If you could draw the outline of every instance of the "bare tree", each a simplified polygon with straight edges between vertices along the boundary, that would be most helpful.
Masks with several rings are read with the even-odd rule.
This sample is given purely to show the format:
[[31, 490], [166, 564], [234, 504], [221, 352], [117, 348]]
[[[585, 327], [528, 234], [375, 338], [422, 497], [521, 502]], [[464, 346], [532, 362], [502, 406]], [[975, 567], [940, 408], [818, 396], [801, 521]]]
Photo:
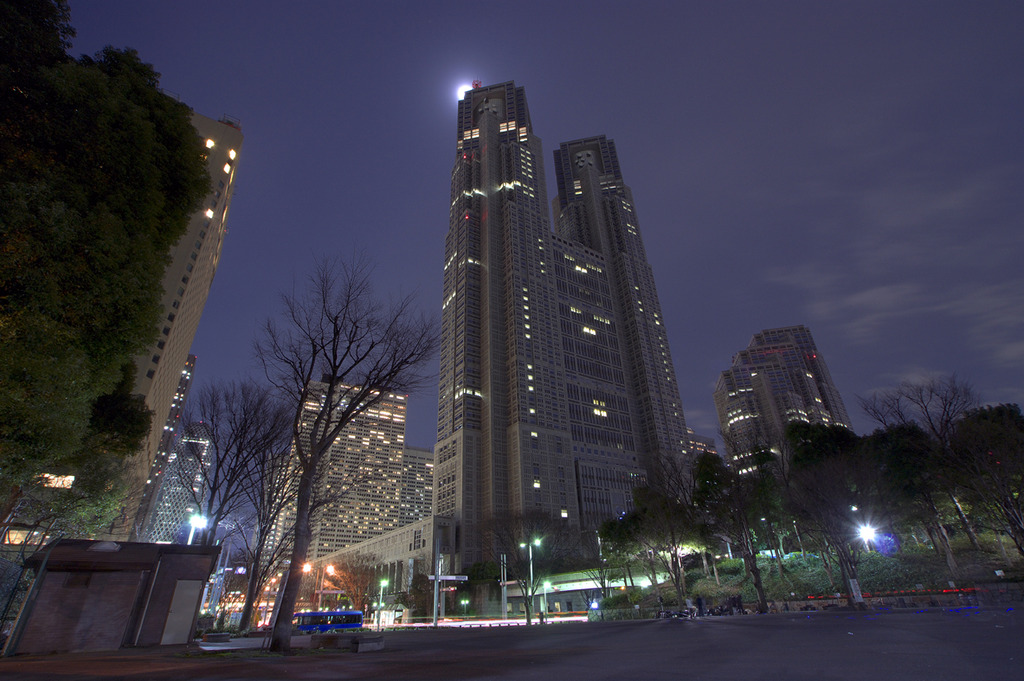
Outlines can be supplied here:
[[971, 385], [954, 374], [944, 378], [932, 378], [916, 382], [904, 381], [894, 388], [876, 392], [867, 398], [859, 398], [861, 406], [867, 415], [884, 427], [899, 425], [916, 424], [945, 447], [949, 446], [956, 422], [964, 415], [979, 405], [979, 398]]
[[426, 380], [420, 368], [433, 357], [437, 346], [436, 322], [415, 313], [411, 296], [386, 305], [374, 295], [372, 269], [363, 259], [351, 263], [331, 260], [317, 262], [304, 291], [283, 296], [283, 320], [268, 320], [255, 350], [268, 378], [290, 404], [292, 417], [293, 462], [298, 479], [289, 580], [281, 597], [271, 650], [290, 652], [291, 622], [312, 537], [312, 519], [323, 499], [317, 499], [316, 484], [334, 443], [348, 423], [391, 393], [412, 391]]
[[373, 554], [362, 552], [358, 552], [339, 557], [335, 562], [333, 575], [327, 574], [324, 579], [326, 585], [342, 591], [349, 601], [352, 609], [367, 612], [367, 607], [371, 600], [371, 588], [375, 583], [377, 575], [377, 568], [380, 564], [379, 558]]
[[218, 526], [228, 518], [239, 514], [245, 504], [247, 490], [253, 483], [253, 466], [256, 459], [280, 444], [286, 423], [274, 412], [277, 408], [269, 389], [251, 382], [215, 384], [203, 390], [189, 412], [186, 429], [187, 442], [176, 449], [176, 460], [169, 473], [178, 477], [182, 488], [190, 492], [196, 509], [207, 521], [206, 527], [200, 534], [200, 543], [208, 545], [214, 542]]
[[244, 529], [239, 534], [247, 571], [246, 597], [239, 625], [242, 631], [250, 627], [254, 610], [265, 586], [273, 575], [280, 570], [284, 557], [290, 546], [290, 533], [277, 535], [278, 526], [286, 510], [295, 502], [296, 480], [291, 467], [290, 414], [278, 400], [265, 414], [267, 430], [275, 435], [262, 441], [263, 446], [252, 452], [248, 480], [242, 489], [246, 501], [244, 513], [239, 523]]

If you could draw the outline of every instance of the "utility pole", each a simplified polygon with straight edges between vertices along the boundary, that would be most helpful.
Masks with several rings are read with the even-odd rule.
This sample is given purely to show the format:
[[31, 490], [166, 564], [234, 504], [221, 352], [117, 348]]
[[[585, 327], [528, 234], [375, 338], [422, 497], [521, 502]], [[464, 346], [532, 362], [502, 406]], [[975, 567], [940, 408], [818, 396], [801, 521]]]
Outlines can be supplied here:
[[435, 536], [434, 567], [435, 577], [434, 581], [433, 620], [433, 627], [437, 629], [438, 623], [438, 615], [440, 588], [441, 581], [439, 578], [441, 574], [440, 553], [440, 536]]
[[508, 617], [507, 601], [507, 561], [506, 554], [502, 553], [500, 557], [500, 570], [501, 592], [501, 616], [503, 620]]

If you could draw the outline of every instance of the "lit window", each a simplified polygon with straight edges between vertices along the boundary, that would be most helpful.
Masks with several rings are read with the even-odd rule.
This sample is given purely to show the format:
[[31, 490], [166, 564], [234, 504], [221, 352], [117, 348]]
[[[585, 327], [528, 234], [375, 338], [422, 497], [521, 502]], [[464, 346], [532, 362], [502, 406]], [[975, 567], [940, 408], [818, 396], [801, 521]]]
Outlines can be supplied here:
[[230, 163], [226, 163], [223, 168], [224, 173], [230, 173], [231, 169], [231, 165]]
[[228, 153], [229, 158], [233, 161], [236, 157], [236, 152], [234, 149], [230, 149]]
[[207, 218], [211, 218], [215, 215], [213, 209], [207, 209], [206, 213], [205, 214]]
[[210, 139], [206, 139], [205, 144], [206, 148], [212, 148], [216, 145], [215, 144], [214, 140]]
[[561, 517], [564, 518], [568, 518], [568, 513], [567, 509], [561, 509]]

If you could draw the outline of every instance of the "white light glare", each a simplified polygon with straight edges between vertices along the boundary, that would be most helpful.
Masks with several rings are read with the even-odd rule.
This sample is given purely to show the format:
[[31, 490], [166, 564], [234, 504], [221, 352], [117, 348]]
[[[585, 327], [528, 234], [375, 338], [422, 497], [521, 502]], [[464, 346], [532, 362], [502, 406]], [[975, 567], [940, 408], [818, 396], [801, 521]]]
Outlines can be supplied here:
[[457, 96], [457, 100], [462, 100], [464, 96], [469, 90], [473, 89], [471, 84], [464, 84], [459, 85], [456, 92]]
[[865, 525], [860, 527], [859, 532], [860, 538], [866, 542], [874, 540], [877, 531], [873, 528]]

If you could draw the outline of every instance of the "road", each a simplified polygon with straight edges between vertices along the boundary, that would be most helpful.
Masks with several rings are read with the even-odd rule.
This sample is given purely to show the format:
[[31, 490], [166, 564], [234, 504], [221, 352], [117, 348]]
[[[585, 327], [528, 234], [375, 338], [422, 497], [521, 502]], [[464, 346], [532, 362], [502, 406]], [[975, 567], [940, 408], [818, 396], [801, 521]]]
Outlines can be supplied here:
[[831, 612], [711, 618], [695, 621], [666, 620], [552, 624], [544, 626], [479, 629], [448, 629], [386, 632], [386, 650], [363, 654], [303, 651], [291, 657], [261, 656], [253, 652], [186, 654], [185, 648], [137, 650], [0, 659], [0, 679], [25, 681], [75, 679], [256, 681], [263, 679], [509, 680], [554, 679], [558, 681], [586, 680], [645, 681], [649, 679], [835, 681], [870, 679], [876, 681], [913, 679], [969, 681], [1024, 679], [1024, 625], [1021, 610], [986, 608], [911, 612]]

